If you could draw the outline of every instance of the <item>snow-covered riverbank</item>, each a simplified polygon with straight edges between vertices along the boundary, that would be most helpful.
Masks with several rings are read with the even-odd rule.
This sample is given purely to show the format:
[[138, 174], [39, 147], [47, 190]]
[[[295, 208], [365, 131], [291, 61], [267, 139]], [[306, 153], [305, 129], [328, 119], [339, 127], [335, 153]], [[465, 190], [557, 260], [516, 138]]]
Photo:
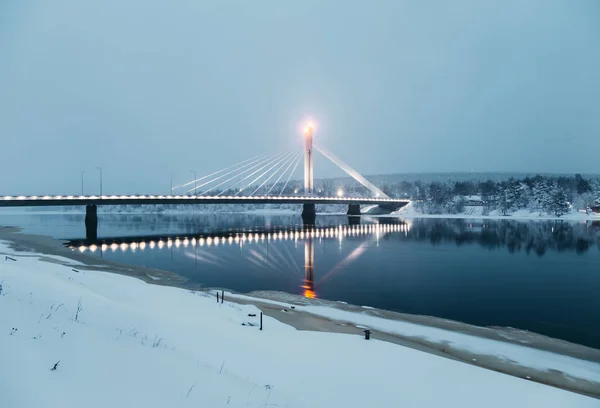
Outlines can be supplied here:
[[573, 210], [559, 217], [554, 215], [538, 211], [532, 211], [524, 209], [509, 211], [505, 215], [496, 210], [491, 211], [484, 215], [482, 206], [466, 206], [463, 212], [452, 214], [448, 213], [434, 214], [427, 214], [417, 210], [414, 205], [411, 203], [390, 215], [402, 218], [435, 218], [458, 219], [489, 219], [500, 220], [504, 219], [511, 220], [556, 220], [579, 221], [600, 221], [600, 214], [592, 213], [588, 214], [584, 211]]
[[[3, 407], [128, 407], [135, 406], [278, 407], [451, 406], [476, 407], [538, 406], [553, 407], [598, 407], [598, 400], [385, 342], [375, 340], [367, 341], [356, 335], [301, 331], [265, 316], [263, 332], [258, 327], [257, 306], [226, 302], [219, 305], [211, 294], [148, 284], [137, 279], [115, 274], [85, 270], [75, 261], [14, 251], [5, 244], [0, 244], [0, 251], [13, 259], [2, 257], [0, 271], [2, 290], [0, 294], [0, 392]], [[587, 369], [591, 377], [600, 374], [600, 367], [592, 364]]]

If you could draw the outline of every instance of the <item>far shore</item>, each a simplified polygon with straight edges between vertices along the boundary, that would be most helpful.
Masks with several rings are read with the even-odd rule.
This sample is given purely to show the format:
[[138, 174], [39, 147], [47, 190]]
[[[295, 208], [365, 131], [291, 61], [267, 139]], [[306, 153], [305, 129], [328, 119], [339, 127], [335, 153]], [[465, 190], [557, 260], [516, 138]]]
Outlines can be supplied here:
[[[254, 304], [264, 313], [299, 330], [306, 330], [344, 333], [362, 336], [365, 328], [351, 322], [331, 319], [297, 310], [291, 306], [311, 305], [326, 306], [359, 314], [374, 316], [457, 332], [480, 338], [490, 339], [529, 347], [579, 359], [600, 363], [600, 350], [598, 350], [529, 332], [508, 328], [491, 328], [474, 326], [459, 322], [428, 316], [411, 315], [339, 302], [316, 299], [307, 299], [300, 296], [276, 292], [256, 292], [238, 297], [226, 294], [227, 300], [243, 304]], [[184, 278], [174, 273], [160, 270], [120, 264], [68, 249], [60, 241], [50, 237], [21, 233], [17, 227], [0, 227], [0, 240], [8, 242], [11, 248], [26, 256], [28, 252], [37, 257], [42, 254], [41, 260], [49, 262], [57, 262], [78, 270], [89, 270], [115, 273], [135, 277], [151, 284], [173, 286], [189, 290], [215, 290], [192, 284]], [[593, 382], [569, 377], [558, 371], [541, 371], [493, 356], [476, 354], [447, 345], [442, 345], [419, 338], [372, 330], [372, 338], [396, 344], [523, 378], [594, 397], [600, 398], [600, 384]], [[281, 307], [285, 303], [290, 307]]]
[[[481, 207], [468, 207], [464, 212], [453, 214], [449, 213], [429, 214], [416, 211], [410, 205], [390, 214], [372, 214], [364, 213], [360, 216], [367, 218], [383, 218], [414, 219], [454, 219], [477, 220], [504, 220], [527, 221], [547, 221], [551, 220], [572, 221], [600, 221], [600, 213], [588, 213], [574, 210], [566, 214], [559, 216], [533, 211], [520, 210], [503, 215], [494, 210], [489, 214], [480, 213]], [[151, 208], [143, 212], [127, 211], [115, 211], [100, 207], [98, 215], [160, 215], [167, 216], [190, 215], [214, 215], [213, 211], [202, 209], [168, 210], [158, 211]], [[85, 208], [74, 207], [67, 210], [57, 210], [39, 209], [29, 210], [19, 207], [12, 207], [8, 208], [0, 208], [0, 215], [60, 215], [64, 214], [75, 215], [85, 215]], [[237, 211], [225, 210], [218, 212], [222, 214], [276, 216], [300, 216], [301, 210], [299, 206], [297, 210], [282, 208], [273, 208], [265, 207], [248, 210], [241, 210]], [[317, 216], [346, 216], [346, 211], [332, 211], [320, 212], [317, 206]]]

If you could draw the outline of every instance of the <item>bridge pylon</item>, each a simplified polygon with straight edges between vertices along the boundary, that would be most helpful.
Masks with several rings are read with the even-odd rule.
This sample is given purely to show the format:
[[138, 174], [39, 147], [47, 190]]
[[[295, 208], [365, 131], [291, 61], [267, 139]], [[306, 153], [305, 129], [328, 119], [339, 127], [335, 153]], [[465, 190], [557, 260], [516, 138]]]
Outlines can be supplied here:
[[305, 194], [311, 195], [313, 192], [313, 128], [311, 124], [305, 129], [304, 136], [305, 136], [304, 141], [304, 190]]

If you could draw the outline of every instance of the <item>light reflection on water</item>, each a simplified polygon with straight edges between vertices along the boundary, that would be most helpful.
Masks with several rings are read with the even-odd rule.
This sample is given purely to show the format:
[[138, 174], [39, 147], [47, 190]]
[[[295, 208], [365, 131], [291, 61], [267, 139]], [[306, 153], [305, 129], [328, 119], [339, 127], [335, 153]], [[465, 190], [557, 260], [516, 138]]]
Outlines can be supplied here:
[[[106, 252], [113, 253], [118, 251], [134, 253], [145, 250], [182, 249], [185, 256], [194, 260], [194, 270], [198, 262], [219, 267], [226, 267], [225, 259], [209, 253], [198, 254], [198, 248], [220, 247], [218, 245], [237, 246], [240, 250], [247, 246], [282, 241], [293, 241], [295, 246], [304, 245], [304, 275], [300, 286], [302, 295], [308, 298], [317, 298], [314, 276], [314, 240], [336, 239], [341, 248], [344, 238], [363, 236], [369, 238], [347, 256], [341, 260], [318, 281], [324, 283], [341, 271], [364, 252], [368, 243], [374, 241], [378, 245], [380, 239], [388, 234], [401, 233], [407, 235], [410, 230], [411, 221], [396, 221], [392, 223], [355, 224], [324, 227], [309, 226], [300, 228], [243, 232], [232, 232], [214, 233], [210, 235], [186, 236], [111, 238], [98, 240], [92, 243], [85, 241], [71, 241], [67, 246], [82, 253], [89, 252], [93, 254], [99, 252], [103, 258]], [[289, 252], [283, 254], [276, 245], [271, 247], [273, 259], [253, 249], [248, 249], [245, 261], [262, 269], [279, 270], [282, 266], [290, 272], [300, 271], [296, 261]], [[193, 247], [193, 253], [186, 250]]]

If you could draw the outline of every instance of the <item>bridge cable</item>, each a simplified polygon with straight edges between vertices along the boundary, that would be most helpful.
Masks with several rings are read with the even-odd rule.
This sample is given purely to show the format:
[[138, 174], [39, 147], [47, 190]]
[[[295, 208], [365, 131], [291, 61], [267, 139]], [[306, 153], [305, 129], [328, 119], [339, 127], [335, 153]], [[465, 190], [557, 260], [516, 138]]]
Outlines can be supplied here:
[[[282, 155], [287, 153], [291, 149], [285, 149], [278, 152], [260, 160], [256, 164], [252, 163], [252, 166], [242, 171], [237, 173], [225, 180], [203, 192], [200, 195], [206, 194], [236, 179], [258, 167], [266, 163], [270, 163], [275, 160]], [[232, 186], [229, 186], [218, 194], [216, 195], [219, 196], [229, 190]]]
[[191, 181], [187, 183], [173, 187], [172, 191], [179, 188], [185, 187], [212, 176], [228, 170], [243, 164], [249, 161], [251, 161], [271, 154], [269, 153], [267, 154], [262, 154], [249, 159], [245, 160], [233, 165], [207, 175]]
[[278, 167], [274, 169], [272, 173], [248, 196], [252, 196], [255, 194], [264, 186], [284, 168], [286, 167], [287, 163], [294, 160], [297, 154], [294, 150], [287, 158], [286, 158], [282, 161], [280, 161], [281, 163]]
[[276, 166], [283, 160], [288, 158], [291, 154], [295, 153], [293, 152], [292, 152], [279, 159], [279, 160], [253, 180], [243, 188], [242, 188], [234, 195], [236, 196], [242, 192], [244, 190], [248, 188], [267, 174]]
[[267, 191], [266, 195], [268, 196], [273, 188], [278, 184], [282, 177], [286, 174], [288, 169], [292, 166], [297, 159], [297, 157], [302, 155], [303, 151], [303, 150], [304, 149], [300, 150], [296, 156], [293, 156], [289, 162], [288, 166], [283, 170], [277, 180], [272, 184], [271, 188]]
[[[226, 180], [212, 187], [206, 191], [201, 194], [209, 193], [209, 192], [238, 178], [259, 166], [264, 164], [269, 161], [273, 162], [271, 161], [276, 158], [271, 156], [265, 160], [263, 160], [259, 163], [239, 173], [234, 175]], [[237, 183], [218, 193], [217, 196], [219, 196], [229, 190], [234, 186], [243, 180], [237, 181]]]
[[[250, 167], [248, 170], [252, 169], [264, 162], [269, 160], [285, 151], [279, 150], [279, 151], [265, 155], [262, 155], [260, 158], [255, 160], [240, 167], [237, 167], [230, 171], [200, 185], [187, 191], [190, 192], [198, 189], [204, 186], [211, 184], [216, 181], [231, 174], [239, 171], [258, 162], [260, 162], [254, 166]], [[237, 174], [243, 174], [243, 172]], [[233, 177], [234, 179], [237, 175]], [[207, 192], [201, 193], [203, 194]]]
[[[233, 184], [228, 187], [231, 189], [255, 174], [269, 165], [270, 163], [283, 155], [287, 155], [287, 153], [292, 149], [287, 149], [282, 153], [278, 155], [274, 158], [269, 160], [271, 161], [264, 165], [265, 161], [262, 162], [246, 170], [241, 173], [234, 176], [205, 192], [206, 193], [217, 187], [237, 178], [258, 166], [263, 165], [263, 166], [246, 176], [242, 179], [237, 181]], [[228, 190], [225, 190], [216, 195], [219, 196]]]
[[321, 147], [314, 145], [315, 149], [321, 153], [325, 157], [349, 175], [362, 185], [372, 192], [378, 197], [391, 198], [386, 194], [365, 178], [355, 170], [332, 153]]
[[304, 155], [300, 154], [292, 170], [289, 174], [287, 179], [284, 185], [279, 194], [280, 197], [282, 193], [283, 193], [289, 182], [292, 175], [295, 171], [303, 156]]
[[266, 179], [249, 195], [252, 196], [261, 188], [272, 178], [280, 172], [282, 168], [284, 168], [288, 162], [293, 162], [293, 161], [296, 157], [297, 153], [296, 152], [292, 152], [278, 168]]
[[[233, 173], [235, 173], [241, 170], [258, 162], [259, 164], [265, 161], [271, 160], [274, 157], [285, 151], [286, 150], [279, 150], [274, 153], [270, 153], [259, 156], [259, 158], [241, 166], [238, 166], [231, 170], [213, 179], [187, 191], [190, 192], [198, 189], [204, 186], [211, 184], [216, 181]], [[256, 167], [255, 165], [250, 168]]]

